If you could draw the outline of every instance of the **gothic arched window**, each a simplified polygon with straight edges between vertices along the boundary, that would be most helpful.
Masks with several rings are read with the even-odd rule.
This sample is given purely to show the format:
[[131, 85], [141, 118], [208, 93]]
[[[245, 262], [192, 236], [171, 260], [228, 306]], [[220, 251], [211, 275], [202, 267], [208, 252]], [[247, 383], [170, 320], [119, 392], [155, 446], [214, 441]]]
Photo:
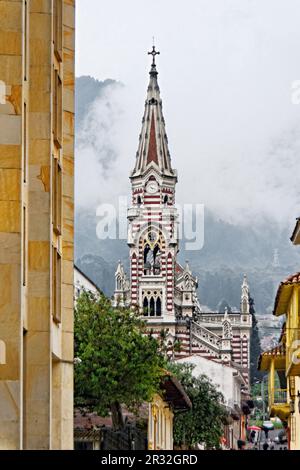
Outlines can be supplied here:
[[144, 275], [159, 275], [161, 271], [161, 247], [162, 243], [161, 238], [158, 233], [154, 231], [150, 231], [143, 241]]
[[168, 204], [168, 196], [166, 195], [165, 194], [163, 202], [165, 206], [166, 205]]
[[158, 297], [156, 301], [156, 316], [161, 316], [161, 299]]
[[155, 316], [155, 301], [153, 297], [151, 297], [150, 302], [150, 316]]
[[149, 312], [149, 303], [147, 297], [145, 297], [143, 303], [143, 314], [144, 316], [148, 316]]
[[139, 207], [142, 203], [142, 201], [141, 196], [138, 196], [137, 199], [137, 203]]
[[117, 279], [117, 290], [122, 290], [122, 281], [121, 276], [118, 276]]

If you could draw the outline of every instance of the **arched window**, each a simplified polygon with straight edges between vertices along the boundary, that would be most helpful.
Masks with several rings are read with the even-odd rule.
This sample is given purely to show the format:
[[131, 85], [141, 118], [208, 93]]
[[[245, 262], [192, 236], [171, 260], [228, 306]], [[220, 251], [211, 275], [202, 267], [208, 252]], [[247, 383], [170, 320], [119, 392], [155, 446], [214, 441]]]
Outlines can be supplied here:
[[149, 303], [147, 298], [145, 296], [143, 303], [143, 314], [144, 316], [148, 316], [149, 312]]
[[155, 316], [155, 302], [153, 297], [151, 297], [150, 302], [150, 316], [153, 316], [151, 317]]
[[117, 290], [122, 290], [122, 283], [121, 276], [118, 276], [117, 279]]
[[156, 244], [152, 250], [148, 244], [147, 244], [144, 249], [144, 274], [148, 275], [152, 274], [156, 275], [160, 274], [161, 268], [161, 253], [159, 245]]
[[161, 316], [161, 300], [158, 296], [156, 303], [156, 316]]
[[141, 197], [139, 195], [137, 198], [137, 203], [139, 207], [142, 203]]
[[168, 196], [166, 195], [165, 194], [163, 202], [165, 206], [168, 204]]

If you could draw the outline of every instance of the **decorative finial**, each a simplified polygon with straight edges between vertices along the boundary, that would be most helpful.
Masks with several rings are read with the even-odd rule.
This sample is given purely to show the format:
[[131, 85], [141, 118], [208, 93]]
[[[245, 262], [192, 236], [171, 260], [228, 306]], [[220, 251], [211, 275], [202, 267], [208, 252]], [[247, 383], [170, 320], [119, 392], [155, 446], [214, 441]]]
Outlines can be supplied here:
[[[160, 52], [155, 50], [155, 45], [152, 46], [152, 51], [148, 52], [148, 55], [152, 55], [152, 67], [155, 67], [156, 65], [155, 60], [155, 56], [160, 54]], [[154, 42], [154, 37], [153, 40]]]

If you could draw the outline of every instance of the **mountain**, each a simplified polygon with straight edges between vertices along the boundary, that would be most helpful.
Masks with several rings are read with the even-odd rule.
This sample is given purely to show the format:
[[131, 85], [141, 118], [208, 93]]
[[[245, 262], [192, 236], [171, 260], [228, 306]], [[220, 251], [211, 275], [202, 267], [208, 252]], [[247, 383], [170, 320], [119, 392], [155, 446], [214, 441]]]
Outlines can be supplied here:
[[[188, 258], [193, 272], [198, 276], [199, 284], [199, 296], [201, 304], [216, 311], [221, 303], [226, 303], [233, 308], [239, 308], [240, 297], [243, 274], [247, 273], [251, 290], [251, 295], [254, 299], [257, 315], [271, 313], [277, 286], [288, 274], [299, 270], [300, 258], [300, 252], [289, 242], [290, 228], [283, 228], [274, 223], [268, 221], [258, 226], [250, 225], [235, 225], [222, 220], [206, 209], [204, 221], [204, 247], [198, 251], [185, 251], [185, 240], [181, 241], [179, 259], [182, 263]], [[118, 259], [122, 260], [127, 271], [129, 267], [127, 240], [98, 240], [96, 233], [98, 220], [93, 209], [77, 208], [75, 216], [75, 256], [76, 264], [108, 295], [112, 295], [114, 288], [114, 274]], [[79, 131], [92, 105], [115, 81], [111, 80], [99, 81], [87, 76], [76, 78], [76, 130]], [[77, 135], [82, 137], [81, 133], [77, 131]]]

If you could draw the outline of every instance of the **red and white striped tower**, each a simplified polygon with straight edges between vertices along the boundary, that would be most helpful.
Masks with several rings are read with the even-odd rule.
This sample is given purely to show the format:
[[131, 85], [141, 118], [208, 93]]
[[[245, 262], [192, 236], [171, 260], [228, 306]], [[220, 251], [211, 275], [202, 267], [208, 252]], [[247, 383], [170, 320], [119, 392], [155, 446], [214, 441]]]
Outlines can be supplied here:
[[132, 205], [128, 211], [129, 228], [128, 239], [130, 250], [131, 282], [131, 304], [138, 306], [142, 315], [150, 322], [157, 325], [175, 324], [174, 289], [176, 255], [178, 251], [177, 220], [177, 212], [175, 206], [175, 187], [177, 180], [177, 172], [172, 168], [162, 108], [162, 103], [157, 79], [158, 73], [156, 67], [155, 58], [158, 53], [153, 45], [152, 54], [152, 63], [143, 119], [135, 165], [130, 177], [132, 188]]

